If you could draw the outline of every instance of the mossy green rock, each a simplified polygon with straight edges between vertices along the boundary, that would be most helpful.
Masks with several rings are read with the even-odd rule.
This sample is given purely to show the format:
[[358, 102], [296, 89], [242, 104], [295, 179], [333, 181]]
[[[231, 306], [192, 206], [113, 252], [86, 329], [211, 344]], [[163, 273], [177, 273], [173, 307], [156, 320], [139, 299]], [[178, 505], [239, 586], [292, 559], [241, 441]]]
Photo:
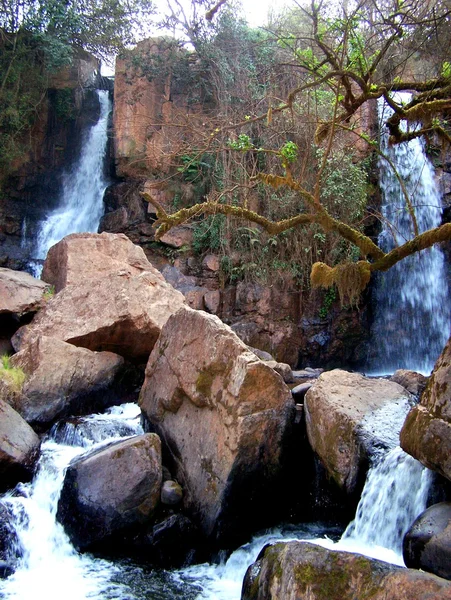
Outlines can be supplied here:
[[261, 553], [256, 562], [249, 567], [244, 580], [241, 600], [437, 600], [451, 599], [451, 583], [432, 575], [413, 570], [395, 567], [386, 563], [351, 553], [329, 550], [316, 545], [304, 542], [288, 542], [266, 547]]

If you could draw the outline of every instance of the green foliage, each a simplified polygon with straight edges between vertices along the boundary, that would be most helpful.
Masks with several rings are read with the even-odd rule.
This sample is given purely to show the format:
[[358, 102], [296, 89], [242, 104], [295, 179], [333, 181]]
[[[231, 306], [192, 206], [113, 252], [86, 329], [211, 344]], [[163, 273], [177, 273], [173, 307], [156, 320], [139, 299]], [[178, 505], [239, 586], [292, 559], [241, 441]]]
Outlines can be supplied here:
[[216, 215], [212, 215], [207, 218], [206, 219], [196, 223], [193, 232], [193, 249], [198, 255], [208, 251], [218, 252], [223, 249], [225, 242], [225, 231], [226, 217], [221, 214]]
[[447, 61], [444, 61], [442, 67], [441, 76], [446, 79], [451, 78], [451, 63]]
[[236, 140], [229, 140], [228, 145], [231, 149], [239, 151], [247, 151], [253, 149], [254, 147], [249, 136], [245, 134], [239, 134]]
[[[321, 195], [321, 200], [333, 216], [347, 223], [357, 223], [363, 216], [367, 200], [368, 180], [365, 165], [353, 162], [353, 157], [351, 153], [340, 150], [332, 153], [327, 160], [322, 182]], [[318, 157], [322, 158], [323, 150], [317, 150]]]
[[337, 291], [335, 285], [326, 289], [324, 293], [323, 303], [318, 313], [320, 318], [324, 320], [328, 316], [330, 309], [337, 298]]
[[75, 102], [74, 93], [72, 89], [59, 89], [61, 90], [56, 90], [54, 102], [54, 106], [56, 117], [62, 121], [67, 121], [73, 119], [75, 116]]
[[1, 356], [0, 363], [0, 379], [3, 379], [15, 392], [20, 392], [22, 388], [26, 378], [25, 374], [21, 368], [13, 367], [10, 362], [10, 357], [5, 354]]
[[299, 150], [297, 145], [291, 141], [287, 141], [279, 150], [280, 154], [283, 158], [284, 163], [291, 164], [297, 159]]

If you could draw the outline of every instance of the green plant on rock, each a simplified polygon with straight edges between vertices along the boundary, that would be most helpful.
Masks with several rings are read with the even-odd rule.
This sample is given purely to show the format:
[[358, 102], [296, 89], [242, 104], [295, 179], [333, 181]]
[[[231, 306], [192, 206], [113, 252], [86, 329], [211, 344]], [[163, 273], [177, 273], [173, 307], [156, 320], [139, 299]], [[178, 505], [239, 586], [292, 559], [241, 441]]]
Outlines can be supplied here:
[[1, 356], [0, 363], [0, 378], [7, 383], [7, 385], [17, 392], [21, 391], [26, 378], [24, 371], [20, 368], [11, 366], [10, 357], [6, 354], [5, 354]]
[[335, 285], [325, 290], [324, 296], [323, 303], [318, 313], [320, 318], [323, 319], [327, 318], [330, 310], [337, 297], [337, 291]]

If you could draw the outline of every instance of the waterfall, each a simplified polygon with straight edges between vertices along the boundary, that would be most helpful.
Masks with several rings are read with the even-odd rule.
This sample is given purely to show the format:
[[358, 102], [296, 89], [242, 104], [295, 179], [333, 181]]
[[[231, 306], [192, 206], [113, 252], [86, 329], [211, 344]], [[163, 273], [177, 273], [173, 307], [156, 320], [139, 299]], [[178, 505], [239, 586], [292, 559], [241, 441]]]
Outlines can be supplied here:
[[[48, 600], [148, 600], [239, 600], [243, 578], [247, 568], [254, 561], [264, 545], [277, 541], [306, 540], [329, 547], [363, 553], [402, 565], [399, 550], [403, 532], [423, 509], [428, 486], [429, 472], [398, 448], [377, 454], [358, 508], [356, 518], [338, 543], [332, 542], [342, 533], [336, 528], [328, 527], [321, 523], [286, 526], [260, 535], [232, 553], [227, 560], [218, 564], [196, 565], [173, 572], [154, 570], [130, 561], [112, 561], [77, 552], [56, 519], [57, 504], [66, 468], [71, 460], [87, 451], [123, 437], [141, 434], [138, 405], [127, 404], [109, 409], [106, 414], [75, 418], [55, 424], [44, 442], [36, 476], [32, 483], [19, 485], [2, 497], [0, 501], [13, 515], [13, 523], [17, 536], [16, 549], [17, 561], [15, 574], [0, 582], [0, 599], [5, 600], [26, 600], [37, 596], [37, 589]], [[386, 431], [387, 423], [400, 423], [401, 404], [397, 404], [391, 417], [385, 409], [374, 417], [378, 432]], [[396, 436], [389, 434], [389, 445], [393, 445]]]
[[42, 268], [42, 262], [45, 258], [50, 247], [70, 233], [83, 232], [97, 232], [100, 220], [103, 214], [103, 195], [108, 183], [105, 173], [105, 158], [108, 136], [107, 126], [111, 104], [108, 91], [97, 91], [100, 104], [100, 115], [98, 121], [86, 131], [79, 160], [63, 176], [63, 189], [59, 207], [50, 213], [40, 225], [33, 258], [30, 262], [30, 269], [35, 276], [39, 278]]
[[[435, 246], [406, 258], [384, 273], [378, 273], [375, 280], [374, 319], [371, 338], [372, 342], [367, 370], [375, 374], [391, 373], [400, 368], [412, 369], [428, 375], [449, 337], [451, 310], [448, 294], [444, 256], [439, 247]], [[381, 149], [395, 166], [404, 183], [408, 194], [414, 207], [420, 233], [439, 225], [441, 221], [441, 198], [434, 177], [434, 168], [426, 156], [423, 141], [419, 139], [393, 146], [388, 144], [388, 132], [381, 135]], [[413, 237], [413, 226], [399, 182], [387, 161], [380, 157], [380, 185], [382, 193], [382, 230], [379, 237], [379, 245], [386, 252]], [[381, 101], [379, 105], [379, 117], [382, 124], [392, 113], [392, 109]], [[398, 94], [396, 100], [409, 101], [410, 94]]]

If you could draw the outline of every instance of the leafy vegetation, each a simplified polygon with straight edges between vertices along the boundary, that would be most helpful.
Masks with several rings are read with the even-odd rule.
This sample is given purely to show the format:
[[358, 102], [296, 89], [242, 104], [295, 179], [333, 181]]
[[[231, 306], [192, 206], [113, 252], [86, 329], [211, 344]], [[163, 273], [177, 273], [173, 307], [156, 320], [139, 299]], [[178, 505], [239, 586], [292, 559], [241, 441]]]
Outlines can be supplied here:
[[[420, 136], [444, 146], [451, 142], [446, 113], [451, 111], [449, 61], [435, 42], [438, 33], [451, 42], [450, 12], [445, 4], [427, 4], [414, 0], [389, 0], [381, 6], [370, 0], [361, 0], [347, 5], [328, 5], [323, 1], [297, 6], [274, 18], [264, 32], [256, 33], [225, 10], [214, 25], [196, 20], [196, 26], [173, 11], [172, 20], [178, 23], [192, 42], [208, 76], [216, 109], [210, 120], [203, 114], [204, 123], [195, 140], [198, 158], [209, 152], [221, 166], [221, 185], [212, 182], [203, 197], [171, 215], [157, 207], [157, 237], [187, 219], [215, 218], [220, 214], [228, 217], [223, 228], [225, 239], [221, 246], [227, 271], [232, 277], [241, 272], [264, 278], [276, 264], [291, 271], [294, 263], [304, 282], [306, 269], [311, 270], [311, 283], [326, 288], [335, 284], [343, 301], [354, 302], [374, 271], [387, 269], [407, 255], [451, 238], [451, 224], [419, 235], [412, 203], [405, 198], [416, 238], [386, 254], [364, 232], [368, 194], [368, 171], [373, 151], [382, 157], [377, 140], [360, 122], [371, 102], [383, 97], [394, 112], [386, 121], [391, 143], [398, 144]], [[392, 92], [411, 90], [412, 98], [404, 102]], [[428, 80], [422, 76], [422, 60], [428, 60]], [[182, 152], [190, 154], [188, 145]], [[196, 0], [197, 11], [202, 2]]]

